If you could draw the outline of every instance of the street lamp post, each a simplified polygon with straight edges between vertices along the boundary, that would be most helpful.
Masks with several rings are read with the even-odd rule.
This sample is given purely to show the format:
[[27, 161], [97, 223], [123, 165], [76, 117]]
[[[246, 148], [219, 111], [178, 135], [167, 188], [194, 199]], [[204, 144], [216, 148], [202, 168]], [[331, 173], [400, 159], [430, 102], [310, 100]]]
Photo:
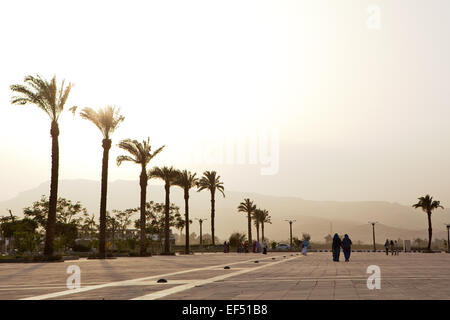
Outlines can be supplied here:
[[376, 248], [375, 233], [375, 224], [379, 222], [370, 222], [368, 223], [372, 225], [373, 237], [373, 252], [376, 252]]
[[292, 225], [295, 221], [296, 223], [296, 220], [284, 220], [287, 221], [289, 223], [290, 227], [290, 245], [291, 251], [293, 246], [292, 233]]
[[203, 248], [203, 244], [202, 231], [202, 223], [208, 219], [202, 219], [196, 218], [197, 221], [198, 219], [200, 226], [200, 247]]

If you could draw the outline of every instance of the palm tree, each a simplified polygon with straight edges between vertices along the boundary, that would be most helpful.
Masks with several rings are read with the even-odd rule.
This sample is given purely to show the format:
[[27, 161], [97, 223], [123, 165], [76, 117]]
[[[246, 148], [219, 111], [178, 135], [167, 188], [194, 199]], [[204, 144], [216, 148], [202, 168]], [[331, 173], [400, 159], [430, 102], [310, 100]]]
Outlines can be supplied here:
[[242, 212], [247, 213], [248, 221], [248, 235], [249, 247], [253, 248], [252, 238], [251, 231], [251, 221], [252, 215], [256, 209], [256, 205], [250, 199], [246, 198], [244, 201], [239, 204], [238, 208], [238, 212]]
[[180, 172], [172, 167], [167, 167], [165, 166], [161, 168], [159, 167], [154, 167], [148, 174], [150, 178], [155, 178], [163, 180], [165, 183], [165, 227], [164, 229], [165, 233], [164, 253], [170, 253], [170, 241], [169, 236], [170, 236], [169, 232], [170, 214], [169, 207], [170, 209], [170, 187], [175, 184], [176, 180], [179, 176]]
[[264, 241], [265, 237], [264, 236], [264, 224], [267, 223], [272, 224], [271, 220], [271, 216], [270, 216], [268, 211], [266, 209], [262, 209], [264, 210], [261, 210], [261, 219], [260, 224], [261, 222], [262, 241]]
[[49, 82], [38, 75], [34, 76], [29, 75], [24, 78], [24, 84], [19, 84], [11, 85], [10, 89], [20, 95], [12, 97], [12, 104], [22, 105], [29, 104], [34, 104], [42, 110], [50, 117], [51, 123], [52, 153], [51, 178], [48, 217], [46, 228], [44, 255], [48, 257], [52, 256], [54, 251], [54, 243], [56, 220], [56, 213], [58, 186], [59, 156], [59, 147], [58, 140], [59, 132], [58, 119], [63, 110], [72, 87], [70, 82], [66, 87], [63, 79], [59, 89], [55, 75]]
[[178, 176], [174, 183], [174, 185], [181, 187], [184, 191], [185, 209], [185, 228], [186, 230], [185, 253], [188, 254], [190, 253], [189, 240], [189, 190], [194, 187], [196, 187], [198, 182], [198, 178], [196, 178], [196, 173], [192, 173], [184, 169]]
[[260, 239], [259, 235], [261, 234], [259, 233], [262, 217], [262, 210], [258, 209], [255, 209], [255, 210], [252, 215], [252, 216], [257, 233], [257, 239], [258, 243]]
[[198, 192], [206, 189], [210, 191], [211, 195], [211, 222], [212, 244], [214, 247], [215, 243], [215, 230], [214, 226], [215, 212], [215, 191], [218, 190], [225, 198], [223, 182], [220, 181], [220, 176], [216, 176], [216, 171], [205, 171], [202, 176], [198, 183]]
[[90, 216], [86, 213], [84, 214], [85, 220], [84, 218], [83, 224], [81, 228], [84, 236], [92, 237], [94, 235], [96, 227], [95, 217], [93, 213], [92, 216]]
[[434, 200], [431, 196], [427, 194], [426, 196], [418, 198], [418, 203], [412, 205], [412, 207], [417, 208], [415, 209], [420, 208], [426, 213], [427, 213], [428, 221], [428, 237], [429, 235], [428, 244], [428, 248], [427, 248], [430, 252], [431, 248], [432, 234], [432, 228], [431, 217], [433, 210], [437, 209], [438, 208], [444, 209], [444, 208], [441, 204], [440, 206], [440, 201]]
[[[103, 136], [102, 144], [103, 152], [101, 182], [100, 218], [99, 247], [99, 257], [103, 259], [106, 258], [106, 249], [105, 245], [106, 241], [106, 213], [107, 193], [108, 171], [109, 151], [111, 147], [111, 141], [110, 136], [124, 119], [124, 117], [119, 114], [119, 110], [112, 106], [107, 106], [104, 108], [96, 111], [91, 108], [87, 107], [81, 111], [80, 116], [84, 119], [91, 121], [101, 132]], [[71, 109], [75, 112], [76, 109]]]
[[129, 161], [141, 165], [140, 182], [140, 255], [146, 255], [146, 217], [145, 213], [148, 179], [149, 179], [146, 168], [151, 159], [161, 152], [165, 146], [160, 147], [155, 152], [151, 152], [150, 138], [147, 138], [147, 140], [143, 140], [142, 143], [136, 140], [126, 139], [119, 142], [118, 146], [130, 153], [131, 156], [125, 155], [121, 155], [117, 157], [117, 165], [120, 166], [122, 162]]

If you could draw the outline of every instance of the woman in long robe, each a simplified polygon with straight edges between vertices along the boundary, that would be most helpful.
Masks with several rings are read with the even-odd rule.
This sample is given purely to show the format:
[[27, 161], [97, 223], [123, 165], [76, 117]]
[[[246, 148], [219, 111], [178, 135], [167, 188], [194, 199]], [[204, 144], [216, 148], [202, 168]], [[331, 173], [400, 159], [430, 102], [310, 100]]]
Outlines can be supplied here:
[[339, 262], [340, 250], [342, 244], [341, 240], [338, 234], [336, 233], [333, 238], [332, 247], [333, 257], [333, 261]]
[[351, 248], [352, 242], [348, 235], [346, 234], [345, 233], [344, 238], [342, 241], [342, 246], [345, 259], [346, 262], [349, 262], [350, 254], [351, 256]]

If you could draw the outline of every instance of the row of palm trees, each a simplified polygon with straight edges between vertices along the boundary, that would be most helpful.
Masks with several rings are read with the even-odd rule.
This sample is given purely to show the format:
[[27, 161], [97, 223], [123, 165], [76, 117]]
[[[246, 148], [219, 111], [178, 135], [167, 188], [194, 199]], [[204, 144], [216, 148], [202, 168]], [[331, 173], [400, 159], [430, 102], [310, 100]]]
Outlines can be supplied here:
[[[140, 182], [141, 191], [140, 204], [140, 253], [145, 255], [146, 249], [145, 224], [145, 210], [147, 185], [150, 178], [157, 178], [164, 181], [166, 194], [165, 205], [166, 224], [165, 235], [165, 251], [169, 252], [169, 231], [168, 227], [171, 186], [178, 186], [184, 189], [186, 232], [186, 253], [189, 253], [189, 190], [194, 187], [198, 187], [198, 191], [209, 190], [211, 195], [211, 229], [213, 245], [215, 245], [215, 194], [217, 190], [225, 197], [223, 183], [214, 171], [206, 171], [200, 179], [196, 179], [196, 174], [186, 170], [180, 171], [171, 167], [153, 168], [147, 172], [147, 166], [150, 161], [163, 150], [164, 145], [152, 152], [149, 137], [141, 143], [136, 140], [126, 139], [119, 142], [118, 146], [130, 154], [117, 157], [117, 165], [120, 166], [122, 162], [128, 161], [141, 165]], [[10, 89], [17, 94], [11, 98], [11, 104], [22, 105], [31, 104], [35, 105], [47, 114], [51, 121], [50, 135], [52, 140], [51, 163], [51, 176], [49, 205], [44, 252], [44, 256], [52, 256], [54, 251], [54, 245], [58, 189], [59, 159], [59, 126], [58, 121], [66, 103], [73, 86], [70, 82], [66, 86], [64, 80], [58, 88], [55, 76], [49, 81], [38, 75], [34, 76], [29, 75], [24, 78], [24, 83], [11, 85]], [[115, 107], [109, 106], [96, 111], [91, 108], [84, 108], [80, 113], [81, 117], [93, 123], [101, 132], [103, 137], [102, 144], [103, 149], [100, 212], [99, 253], [101, 257], [105, 257], [107, 190], [109, 151], [112, 145], [111, 135], [125, 119]], [[259, 241], [259, 226], [260, 224], [264, 240], [264, 223], [271, 222], [267, 211], [257, 209], [255, 204], [249, 199], [245, 199], [238, 207], [238, 211], [247, 213], [248, 219], [248, 239], [252, 246], [251, 221], [253, 217], [257, 228], [257, 237]], [[442, 208], [440, 202], [427, 195], [418, 199], [420, 201], [412, 206], [421, 209], [427, 213], [429, 238], [428, 249], [430, 249], [432, 236], [431, 215], [434, 209]], [[69, 109], [75, 114], [77, 107]]]
[[[186, 244], [185, 251], [189, 254], [189, 190], [194, 187], [198, 187], [197, 191], [208, 190], [211, 195], [211, 229], [213, 246], [215, 243], [215, 194], [217, 190], [225, 197], [223, 182], [215, 171], [204, 171], [202, 178], [196, 178], [196, 174], [186, 170], [180, 171], [171, 167], [155, 167], [147, 172], [147, 166], [151, 160], [163, 150], [165, 145], [153, 151], [149, 139], [141, 141], [126, 139], [119, 142], [118, 146], [129, 154], [118, 156], [116, 160], [118, 166], [127, 161], [141, 166], [140, 180], [140, 255], [146, 255], [146, 235], [145, 231], [146, 219], [145, 210], [147, 199], [147, 190], [148, 180], [152, 178], [163, 180], [165, 189], [165, 237], [164, 250], [167, 254], [170, 249], [169, 230], [170, 186], [180, 186], [184, 191], [186, 231]], [[11, 103], [18, 105], [34, 104], [49, 116], [51, 121], [52, 155], [49, 207], [44, 250], [44, 256], [51, 257], [54, 251], [59, 165], [59, 128], [58, 121], [73, 86], [70, 82], [67, 86], [63, 80], [59, 88], [55, 76], [49, 81], [38, 75], [34, 76], [29, 75], [25, 77], [23, 84], [14, 84], [9, 87], [16, 95], [12, 97]], [[112, 145], [111, 135], [125, 119], [119, 112], [118, 108], [111, 106], [107, 106], [96, 111], [89, 107], [83, 108], [79, 114], [81, 118], [85, 119], [93, 123], [101, 132], [103, 137], [102, 144], [103, 151], [101, 181], [100, 218], [99, 231], [99, 258], [106, 258], [106, 251], [107, 189], [109, 152]], [[75, 115], [77, 110], [76, 106], [69, 109]]]
[[249, 246], [253, 249], [252, 233], [252, 229], [251, 224], [253, 218], [257, 233], [257, 241], [259, 242], [260, 238], [259, 231], [261, 225], [262, 236], [261, 241], [264, 241], [264, 223], [271, 223], [271, 217], [268, 211], [264, 209], [259, 209], [253, 201], [246, 197], [238, 206], [238, 212], [242, 212], [247, 214], [248, 224], [248, 238]]
[[[253, 201], [247, 198], [239, 204], [238, 208], [238, 212], [242, 212], [247, 214], [248, 224], [248, 238], [250, 246], [253, 246], [251, 222], [253, 218], [257, 233], [257, 239], [259, 242], [259, 226], [261, 226], [262, 234], [262, 242], [264, 239], [264, 223], [271, 223], [270, 216], [267, 210], [258, 209], [256, 205]], [[412, 205], [415, 209], [419, 208], [427, 214], [428, 228], [428, 251], [432, 250], [431, 249], [432, 235], [432, 221], [431, 219], [433, 211], [437, 209], [444, 209], [439, 200], [434, 200], [433, 197], [427, 194], [427, 195], [418, 198], [418, 202]]]

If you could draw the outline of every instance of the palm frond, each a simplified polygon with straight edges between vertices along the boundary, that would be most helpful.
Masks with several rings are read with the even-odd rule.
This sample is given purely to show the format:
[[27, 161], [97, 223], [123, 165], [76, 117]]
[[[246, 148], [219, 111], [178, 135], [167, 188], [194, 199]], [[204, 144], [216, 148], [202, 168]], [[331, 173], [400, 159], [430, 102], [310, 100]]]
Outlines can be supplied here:
[[137, 163], [141, 162], [140, 161], [140, 155], [139, 150], [136, 145], [140, 143], [137, 140], [125, 139], [124, 140], [120, 141], [118, 145], [119, 148], [123, 149], [129, 153], [135, 158]]
[[78, 107], [76, 106], [74, 106], [68, 109], [70, 110], [68, 111], [72, 112], [73, 116], [75, 116], [76, 112]]
[[70, 82], [66, 87], [63, 80], [59, 90], [55, 75], [49, 82], [38, 75], [34, 76], [29, 75], [24, 78], [24, 84], [18, 84], [10, 86], [11, 91], [18, 93], [18, 95], [12, 97], [11, 102], [13, 104], [21, 105], [30, 104], [34, 104], [44, 111], [52, 120], [57, 122], [60, 115], [69, 96], [72, 85]]
[[136, 159], [126, 155], [119, 155], [116, 160], [117, 166], [119, 166], [123, 163], [121, 162], [127, 161], [131, 162], [138, 163], [136, 160]]
[[87, 107], [80, 112], [80, 116], [85, 119], [90, 121], [101, 131], [104, 138], [108, 140], [110, 136], [124, 119], [124, 117], [119, 114], [120, 109], [112, 106], [107, 106], [104, 108], [100, 108], [96, 111], [91, 108]]
[[202, 191], [203, 190], [208, 190], [212, 192], [210, 193], [215, 193], [216, 189], [217, 190], [225, 197], [223, 182], [220, 181], [220, 176], [217, 176], [216, 171], [205, 171], [202, 176], [199, 180], [197, 186], [198, 184], [198, 192]]
[[191, 173], [190, 171], [184, 170], [180, 171], [177, 177], [174, 182], [174, 185], [178, 186], [184, 189], [185, 191], [197, 186], [198, 178], [196, 178], [196, 173]]
[[[149, 161], [155, 157], [157, 155], [165, 148], [165, 145], [164, 145], [160, 147], [152, 153], [150, 153], [150, 157]], [[151, 148], [150, 149], [151, 151]]]
[[252, 214], [256, 209], [256, 205], [250, 199], [246, 198], [243, 202], [240, 203], [237, 209], [238, 209], [238, 212], [244, 212], [250, 214]]
[[[57, 102], [57, 107], [58, 105], [57, 111], [58, 109], [60, 114], [63, 111], [64, 107], [69, 95], [71, 90], [73, 86], [70, 82], [68, 86], [64, 88], [64, 83], [65, 81], [63, 79], [62, 84], [60, 90], [59, 98]], [[59, 118], [59, 113], [58, 116]]]
[[418, 198], [419, 201], [415, 204], [412, 205], [413, 208], [420, 208], [425, 212], [431, 214], [432, 211], [439, 208], [444, 209], [444, 208], [441, 204], [440, 206], [440, 201], [434, 200], [433, 201], [433, 197], [427, 194], [427, 195]]
[[28, 88], [22, 85], [11, 85], [10, 88], [11, 90], [20, 94], [20, 95], [12, 97], [11, 102], [13, 104], [21, 105], [30, 104], [34, 104], [42, 110], [49, 115], [50, 119], [52, 117], [52, 113], [50, 109], [39, 94], [39, 92], [33, 92]]
[[172, 167], [163, 166], [165, 167], [154, 167], [149, 171], [148, 175], [149, 179], [154, 178], [163, 180], [166, 184], [171, 185], [173, 185], [180, 173], [179, 170], [176, 169], [171, 166]]
[[137, 141], [138, 140], [125, 139], [119, 142], [118, 146], [128, 152], [132, 155], [133, 161], [141, 165], [145, 169], [146, 166], [150, 161], [153, 158], [163, 150], [165, 146], [162, 146], [152, 153], [151, 150], [150, 140], [148, 137], [146, 141], [145, 139], [142, 143]]
[[271, 221], [271, 216], [269, 214], [268, 210], [264, 209], [262, 211], [262, 221], [265, 223], [269, 223], [269, 224], [273, 223]]

